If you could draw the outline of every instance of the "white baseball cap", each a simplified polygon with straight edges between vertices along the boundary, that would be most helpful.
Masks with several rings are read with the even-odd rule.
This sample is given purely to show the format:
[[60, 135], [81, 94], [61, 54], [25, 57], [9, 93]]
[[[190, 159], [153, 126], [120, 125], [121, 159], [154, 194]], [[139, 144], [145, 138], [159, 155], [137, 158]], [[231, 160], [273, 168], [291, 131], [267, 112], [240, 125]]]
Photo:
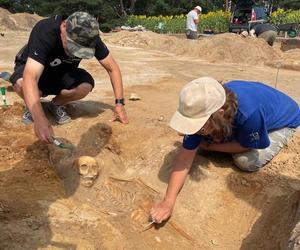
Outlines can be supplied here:
[[213, 113], [220, 109], [224, 104], [226, 100], [225, 90], [221, 84], [213, 78], [209, 77], [201, 77], [190, 82], [184, 86], [180, 93], [179, 102], [179, 106], [177, 110], [174, 114], [170, 122], [170, 126], [177, 131], [183, 134], [188, 134], [186, 135], [194, 134], [200, 130], [210, 117]]
[[198, 11], [202, 12], [202, 8], [200, 6], [196, 6], [195, 9], [200, 10]]

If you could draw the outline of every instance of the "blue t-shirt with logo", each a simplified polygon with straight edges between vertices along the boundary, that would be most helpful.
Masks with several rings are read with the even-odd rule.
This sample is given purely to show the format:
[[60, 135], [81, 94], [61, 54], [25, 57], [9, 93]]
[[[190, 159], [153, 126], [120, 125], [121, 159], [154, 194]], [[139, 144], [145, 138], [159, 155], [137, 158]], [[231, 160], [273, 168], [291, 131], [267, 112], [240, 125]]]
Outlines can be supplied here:
[[[232, 141], [239, 142], [243, 147], [261, 149], [268, 147], [270, 143], [268, 132], [274, 130], [286, 127], [293, 128], [297, 128], [300, 124], [300, 111], [299, 106], [295, 101], [285, 94], [273, 88], [258, 82], [236, 80], [226, 83], [224, 86], [236, 94], [238, 103], [238, 107], [233, 126], [233, 135], [226, 141]], [[192, 150], [197, 148], [204, 137], [197, 134], [185, 135], [183, 141], [183, 146], [185, 149]]]

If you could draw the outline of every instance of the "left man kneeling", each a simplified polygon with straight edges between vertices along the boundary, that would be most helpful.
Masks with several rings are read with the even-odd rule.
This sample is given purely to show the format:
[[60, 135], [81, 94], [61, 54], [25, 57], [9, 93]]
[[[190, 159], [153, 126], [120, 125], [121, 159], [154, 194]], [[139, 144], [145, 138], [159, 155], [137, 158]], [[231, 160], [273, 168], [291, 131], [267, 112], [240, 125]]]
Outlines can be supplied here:
[[58, 124], [64, 124], [71, 120], [63, 105], [69, 102], [84, 98], [94, 88], [94, 81], [91, 75], [86, 71], [78, 67], [81, 59], [89, 59], [95, 56], [99, 62], [106, 70], [110, 77], [113, 88], [116, 102], [112, 121], [119, 119], [122, 123], [128, 123], [128, 118], [124, 107], [123, 86], [120, 69], [106, 46], [101, 40], [99, 36], [99, 26], [97, 21], [90, 14], [83, 12], [76, 12], [69, 16], [57, 16], [39, 21], [32, 30], [28, 42], [16, 56], [14, 72], [10, 79], [17, 94], [25, 100], [26, 106], [22, 119], [25, 124], [33, 122], [36, 135], [42, 141], [49, 143], [53, 143], [53, 130], [51, 125], [45, 115], [40, 102], [40, 96], [55, 95], [48, 107], [49, 111], [54, 117]]

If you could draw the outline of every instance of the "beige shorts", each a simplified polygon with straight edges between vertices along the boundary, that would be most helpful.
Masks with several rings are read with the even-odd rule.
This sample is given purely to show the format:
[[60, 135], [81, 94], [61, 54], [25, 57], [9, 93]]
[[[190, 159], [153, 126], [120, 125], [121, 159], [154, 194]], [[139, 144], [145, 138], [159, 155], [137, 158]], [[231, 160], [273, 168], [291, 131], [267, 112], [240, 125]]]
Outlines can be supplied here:
[[187, 31], [186, 29], [186, 37], [189, 39], [198, 39], [198, 35], [197, 31], [193, 31], [188, 29]]
[[233, 159], [236, 166], [242, 170], [250, 172], [256, 171], [263, 167], [267, 163], [273, 159], [288, 142], [288, 140], [292, 137], [296, 130], [291, 128], [284, 128], [282, 129], [276, 130], [269, 133], [270, 144], [268, 148], [262, 149], [253, 149], [249, 151], [243, 153], [233, 154]]
[[276, 38], [277, 34], [275, 31], [266, 31], [264, 32], [258, 36], [258, 38], [262, 38], [263, 39], [271, 46], [273, 46], [273, 44]]

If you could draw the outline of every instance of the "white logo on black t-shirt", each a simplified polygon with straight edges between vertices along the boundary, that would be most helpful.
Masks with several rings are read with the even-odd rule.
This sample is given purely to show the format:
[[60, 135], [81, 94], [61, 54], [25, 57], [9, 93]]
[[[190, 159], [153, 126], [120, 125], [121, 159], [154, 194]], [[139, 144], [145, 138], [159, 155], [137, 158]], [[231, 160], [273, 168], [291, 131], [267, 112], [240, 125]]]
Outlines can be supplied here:
[[63, 62], [58, 58], [54, 59], [51, 63], [50, 61], [50, 66], [54, 67], [59, 65]]

